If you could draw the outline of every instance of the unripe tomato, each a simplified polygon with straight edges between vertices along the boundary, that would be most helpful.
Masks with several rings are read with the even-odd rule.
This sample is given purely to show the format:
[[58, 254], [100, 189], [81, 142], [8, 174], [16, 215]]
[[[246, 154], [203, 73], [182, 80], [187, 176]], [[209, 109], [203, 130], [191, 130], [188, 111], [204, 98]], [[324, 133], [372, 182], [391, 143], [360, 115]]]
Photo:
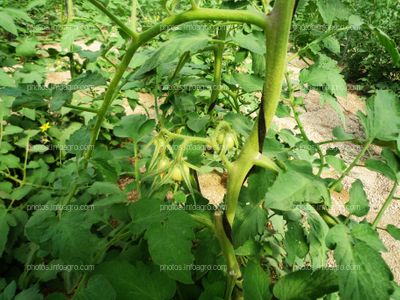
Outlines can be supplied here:
[[223, 133], [219, 133], [217, 137], [217, 141], [219, 145], [222, 145], [224, 142], [225, 138], [225, 134]]
[[189, 174], [189, 168], [185, 165], [175, 165], [172, 170], [171, 172], [171, 176], [173, 180], [179, 182], [183, 180], [184, 178], [184, 173], [183, 175], [182, 170], [183, 168], [183, 172], [187, 175]]
[[158, 166], [158, 170], [161, 171], [165, 171], [170, 165], [170, 160], [167, 158], [163, 158], [159, 161]]
[[226, 133], [225, 140], [225, 144], [227, 149], [229, 150], [233, 148], [234, 148], [235, 144], [235, 137], [233, 133], [228, 133], [227, 135]]

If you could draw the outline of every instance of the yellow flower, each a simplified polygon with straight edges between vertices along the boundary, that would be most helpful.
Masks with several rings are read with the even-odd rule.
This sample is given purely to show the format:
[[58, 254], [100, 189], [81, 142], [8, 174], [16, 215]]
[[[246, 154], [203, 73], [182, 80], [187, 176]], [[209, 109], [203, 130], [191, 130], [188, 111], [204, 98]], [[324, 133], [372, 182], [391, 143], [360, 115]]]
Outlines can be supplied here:
[[46, 123], [39, 127], [41, 131], [41, 132], [45, 132], [51, 127], [48, 121], [47, 123]]

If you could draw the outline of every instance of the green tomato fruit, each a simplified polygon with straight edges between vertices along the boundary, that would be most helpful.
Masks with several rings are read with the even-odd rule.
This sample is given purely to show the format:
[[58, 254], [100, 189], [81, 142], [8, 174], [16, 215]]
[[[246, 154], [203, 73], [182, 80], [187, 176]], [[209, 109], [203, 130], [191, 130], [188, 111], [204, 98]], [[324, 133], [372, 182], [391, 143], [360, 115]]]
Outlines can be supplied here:
[[183, 168], [183, 172], [187, 175], [189, 174], [189, 168], [185, 165], [175, 165], [172, 170], [171, 172], [171, 176], [174, 181], [181, 182], [184, 178], [184, 173], [183, 175], [182, 170]]
[[227, 149], [229, 150], [233, 148], [234, 148], [235, 144], [235, 137], [232, 133], [228, 133], [225, 137], [225, 144]]
[[219, 145], [222, 145], [224, 142], [225, 138], [225, 134], [223, 133], [219, 133], [217, 137], [217, 141]]
[[161, 171], [165, 171], [170, 165], [170, 160], [166, 158], [163, 158], [159, 161], [158, 166], [158, 170]]

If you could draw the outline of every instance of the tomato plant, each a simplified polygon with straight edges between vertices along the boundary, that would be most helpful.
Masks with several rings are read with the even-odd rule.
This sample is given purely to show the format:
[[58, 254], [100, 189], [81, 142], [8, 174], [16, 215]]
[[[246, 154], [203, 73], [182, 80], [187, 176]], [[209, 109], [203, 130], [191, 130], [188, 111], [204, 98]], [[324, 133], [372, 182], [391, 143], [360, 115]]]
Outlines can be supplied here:
[[[399, 198], [397, 190], [400, 177], [400, 104], [395, 89], [370, 89], [363, 110], [354, 115], [361, 133], [346, 131], [347, 116], [339, 103], [349, 92], [338, 59], [342, 45], [335, 36], [350, 34], [358, 25], [377, 37], [375, 44], [390, 57], [394, 70], [400, 58], [396, 42], [380, 28], [357, 15], [351, 1], [328, 0], [304, 1], [287, 0], [263, 1], [76, 1], [69, 0], [62, 4], [43, 1], [2, 2], [0, 26], [5, 44], [1, 46], [0, 95], [0, 295], [1, 299], [281, 299], [399, 299], [400, 289], [394, 276], [395, 266], [389, 266], [381, 254], [388, 250], [379, 234], [387, 234], [397, 242], [400, 238], [399, 224], [384, 224], [384, 216]], [[330, 104], [340, 123], [325, 140], [316, 142], [309, 134], [302, 120], [308, 95], [317, 91], [322, 104]], [[342, 182], [359, 166], [384, 176], [392, 187], [375, 214], [363, 181], [356, 179], [348, 186]], [[221, 181], [226, 178], [226, 191], [222, 201], [211, 201], [205, 197], [200, 177], [207, 173], [220, 174]], [[336, 214], [332, 209], [334, 194], [349, 190], [344, 213]], [[29, 31], [29, 26], [44, 24], [34, 18], [35, 14], [52, 20], [62, 28]], [[354, 144], [358, 152], [346, 162], [337, 144]], [[275, 126], [276, 117], [290, 117], [295, 124], [292, 130]], [[298, 58], [306, 62], [296, 78], [287, 65]], [[328, 31], [316, 33], [291, 27], [297, 25], [327, 26]], [[52, 79], [50, 66], [67, 77], [59, 82]], [[144, 95], [151, 96], [151, 105], [145, 103]], [[48, 8], [55, 8], [56, 18]]]

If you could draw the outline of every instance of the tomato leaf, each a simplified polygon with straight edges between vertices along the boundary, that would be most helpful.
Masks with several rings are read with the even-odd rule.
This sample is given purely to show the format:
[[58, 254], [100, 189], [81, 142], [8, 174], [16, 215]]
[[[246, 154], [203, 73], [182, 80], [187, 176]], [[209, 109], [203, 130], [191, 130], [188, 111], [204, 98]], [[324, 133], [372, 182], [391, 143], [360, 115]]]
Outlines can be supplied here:
[[245, 299], [260, 300], [268, 300], [272, 298], [272, 294], [269, 287], [271, 281], [268, 275], [257, 262], [249, 262], [245, 269], [243, 273], [243, 293]]
[[276, 284], [273, 291], [276, 297], [281, 300], [306, 300], [322, 298], [324, 296], [336, 292], [338, 289], [338, 279], [334, 270], [326, 270], [323, 269], [319, 270], [301, 270], [293, 272], [282, 277]]
[[[134, 266], [129, 263], [129, 262], [121, 260], [112, 260], [101, 264], [96, 267], [95, 274], [104, 276], [111, 285], [116, 293], [116, 299], [127, 300], [135, 299], [148, 300], [161, 300], [170, 299], [175, 295], [176, 284], [163, 273], [159, 271], [158, 267], [151, 268], [141, 264]], [[105, 298], [103, 294], [100, 298], [101, 299]], [[111, 290], [107, 292], [111, 294]]]
[[378, 90], [375, 96], [368, 99], [366, 108], [367, 114], [360, 112], [358, 114], [367, 136], [371, 140], [376, 138], [385, 141], [396, 141], [400, 132], [400, 105], [398, 97], [393, 92], [386, 90]]
[[353, 215], [360, 217], [365, 216], [369, 211], [369, 202], [366, 194], [364, 190], [362, 182], [358, 179], [355, 182], [354, 181], [350, 190], [350, 199], [345, 205], [346, 209]]
[[392, 292], [392, 284], [393, 276], [389, 268], [381, 256], [380, 253], [363, 241], [355, 240], [349, 229], [344, 224], [339, 224], [331, 228], [326, 240], [329, 248], [334, 249], [334, 255], [337, 265], [338, 270], [337, 272], [339, 280], [339, 293], [341, 298], [346, 299], [363, 299], [368, 300], [385, 299], [389, 299], [389, 296]]
[[310, 174], [299, 173], [299, 172], [292, 170], [288, 170], [287, 172], [283, 172], [279, 174], [277, 179], [269, 190], [265, 196], [265, 207], [272, 209], [287, 211], [296, 207], [296, 205], [304, 203], [330, 203], [330, 196], [325, 185], [322, 180]]

